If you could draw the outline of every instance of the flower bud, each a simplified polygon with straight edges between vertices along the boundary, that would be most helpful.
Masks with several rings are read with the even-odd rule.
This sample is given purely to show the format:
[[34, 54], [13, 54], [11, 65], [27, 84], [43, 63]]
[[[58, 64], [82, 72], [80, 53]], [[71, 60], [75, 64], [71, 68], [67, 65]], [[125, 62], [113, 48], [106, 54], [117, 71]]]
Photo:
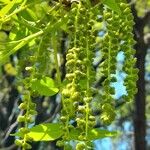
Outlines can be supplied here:
[[25, 120], [25, 116], [18, 116], [17, 121], [20, 122], [24, 122]]
[[23, 142], [23, 140], [16, 139], [15, 142], [16, 145], [18, 146], [22, 146]]
[[25, 110], [27, 108], [27, 104], [25, 102], [23, 103], [22, 103], [19, 105], [19, 109], [21, 109]]
[[76, 146], [76, 150], [84, 150], [86, 147], [87, 146], [83, 143], [78, 143]]

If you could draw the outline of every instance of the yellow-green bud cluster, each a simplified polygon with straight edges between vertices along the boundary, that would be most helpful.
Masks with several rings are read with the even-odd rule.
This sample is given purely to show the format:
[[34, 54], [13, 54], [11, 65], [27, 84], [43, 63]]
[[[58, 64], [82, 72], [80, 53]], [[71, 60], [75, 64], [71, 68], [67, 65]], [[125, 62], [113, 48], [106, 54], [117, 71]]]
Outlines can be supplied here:
[[[78, 141], [82, 141], [86, 140], [87, 132], [90, 129], [95, 125], [95, 118], [96, 117], [91, 114], [90, 104], [93, 98], [93, 91], [92, 84], [95, 79], [95, 72], [93, 66], [94, 51], [95, 47], [94, 42], [95, 44], [96, 37], [98, 30], [98, 26], [93, 28], [93, 27], [97, 22], [97, 17], [99, 12], [98, 9], [100, 7], [95, 7], [95, 9], [87, 10], [90, 9], [87, 5], [83, 5], [82, 3], [76, 3], [72, 8], [72, 13], [75, 14], [71, 16], [69, 22], [69, 28], [74, 36], [70, 35], [70, 43], [69, 47], [72, 47], [67, 51], [66, 58], [66, 76], [67, 84], [64, 89], [63, 88], [62, 94], [64, 98], [63, 103], [62, 117], [60, 118], [64, 125], [72, 119], [77, 122], [77, 127], [81, 132], [81, 133], [78, 137]], [[84, 144], [83, 145], [77, 144], [77, 148], [75, 149], [80, 149]], [[69, 128], [69, 125], [66, 127]]]
[[[115, 118], [114, 103], [113, 96], [115, 93], [115, 91], [113, 87], [111, 87], [111, 83], [116, 81], [115, 77], [111, 76], [116, 73], [116, 66], [117, 62], [116, 61], [116, 57], [119, 51], [123, 51], [125, 56], [125, 60], [123, 66], [123, 70], [126, 74], [126, 77], [124, 81], [124, 85], [126, 86], [127, 93], [128, 94], [123, 97], [127, 100], [133, 99], [133, 97], [136, 91], [136, 85], [135, 81], [137, 80], [137, 69], [134, 68], [135, 62], [136, 64], [136, 60], [134, 57], [135, 50], [133, 50], [133, 44], [134, 46], [135, 42], [133, 39], [132, 28], [134, 24], [133, 19], [130, 8], [127, 3], [121, 0], [119, 4], [121, 9], [123, 13], [119, 14], [113, 11], [106, 9], [104, 11], [103, 17], [106, 28], [106, 32], [104, 36], [101, 41], [102, 42], [101, 47], [101, 51], [103, 55], [104, 60], [100, 65], [102, 72], [106, 79], [104, 80], [103, 85], [104, 93], [101, 98], [105, 100], [101, 103], [101, 109], [102, 113], [100, 117], [103, 123], [110, 124], [113, 120]], [[107, 105], [107, 109], [103, 109], [105, 105]]]
[[120, 6], [123, 11], [122, 16], [121, 14], [121, 19], [120, 23], [121, 27], [122, 37], [121, 36], [123, 43], [121, 45], [121, 49], [124, 53], [125, 57], [124, 63], [123, 70], [126, 74], [126, 77], [124, 81], [124, 85], [126, 86], [127, 95], [124, 95], [124, 99], [127, 101], [133, 100], [134, 99], [134, 95], [137, 91], [136, 86], [136, 82], [135, 82], [138, 78], [138, 70], [135, 68], [136, 58], [134, 58], [135, 50], [133, 48], [134, 44], [135, 44], [133, 32], [133, 27], [134, 23], [133, 18], [129, 5], [124, 3], [120, 3]]
[[[111, 87], [111, 83], [116, 82], [116, 78], [113, 76], [116, 72], [117, 66], [116, 68], [117, 62], [116, 58], [120, 48], [119, 30], [122, 27], [118, 26], [120, 18], [116, 13], [110, 10], [106, 9], [103, 14], [103, 20], [106, 27], [106, 31], [107, 31], [103, 37], [102, 38], [101, 51], [103, 56], [103, 60], [105, 60], [100, 64], [101, 72], [105, 78], [105, 79], [102, 85], [103, 85], [103, 93], [102, 97], [103, 101], [102, 100], [101, 116], [100, 118], [103, 123], [108, 125], [109, 124], [114, 120], [115, 116], [114, 100], [113, 95], [115, 94], [115, 90], [114, 87]], [[110, 106], [106, 108], [108, 109], [104, 109], [105, 104], [109, 105]]]
[[22, 135], [22, 139], [18, 139], [15, 141], [16, 145], [23, 147], [25, 149], [31, 149], [31, 145], [26, 142], [31, 141], [33, 140], [27, 135], [29, 132], [28, 126], [29, 124], [34, 122], [33, 115], [34, 117], [37, 113], [35, 109], [36, 109], [36, 107], [35, 103], [32, 102], [30, 98], [30, 92], [28, 91], [27, 90], [23, 96], [23, 101], [19, 106], [19, 110], [20, 108], [23, 112], [23, 115], [19, 115], [17, 119], [18, 122], [20, 123], [24, 123], [24, 127], [20, 128], [19, 131]]
[[25, 140], [22, 140], [16, 139], [15, 142], [16, 145], [20, 147], [21, 147], [26, 150], [27, 149], [31, 149], [32, 148], [31, 145], [25, 142], [23, 141]]
[[[101, 105], [101, 114], [100, 119], [104, 124], [109, 125], [115, 118], [115, 103], [114, 99], [115, 89], [110, 84], [117, 81], [115, 76], [117, 68], [117, 58], [118, 52], [123, 51], [125, 55], [125, 61], [123, 69], [127, 75], [125, 81], [126, 88], [128, 93], [127, 97], [132, 99], [133, 93], [133, 88], [135, 91], [135, 83], [132, 82], [136, 79], [135, 74], [137, 70], [133, 69], [134, 63], [135, 65], [135, 60], [133, 56], [134, 52], [132, 49], [134, 42], [132, 32], [133, 18], [130, 12], [130, 9], [127, 4], [120, 1], [120, 9], [123, 10], [123, 15], [108, 9], [109, 8], [104, 8], [103, 14], [100, 16], [99, 7], [102, 11], [101, 5], [96, 5], [90, 4], [90, 1], [86, 2], [84, 1], [80, 1], [71, 5], [70, 14], [67, 26], [69, 31], [68, 42], [68, 50], [66, 56], [66, 75], [65, 80], [67, 84], [64, 87], [62, 91], [62, 105], [63, 103], [62, 115], [60, 119], [63, 125], [64, 136], [62, 141], [58, 141], [57, 145], [61, 146], [64, 145], [66, 141], [70, 131], [73, 127], [81, 131], [78, 137], [78, 141], [83, 141], [86, 143], [79, 143], [76, 145], [76, 149], [84, 149], [87, 142], [88, 130], [92, 129], [96, 122], [95, 116], [93, 116], [90, 106], [93, 99], [93, 93], [92, 85], [95, 78], [95, 72], [93, 66], [94, 51], [98, 43], [95, 44], [96, 38], [98, 34], [98, 31], [104, 29], [105, 31], [104, 36], [99, 40], [100, 44], [100, 51], [104, 61], [100, 64], [101, 72], [105, 78], [103, 84], [102, 98]], [[70, 123], [73, 119], [77, 124], [74, 126]]]

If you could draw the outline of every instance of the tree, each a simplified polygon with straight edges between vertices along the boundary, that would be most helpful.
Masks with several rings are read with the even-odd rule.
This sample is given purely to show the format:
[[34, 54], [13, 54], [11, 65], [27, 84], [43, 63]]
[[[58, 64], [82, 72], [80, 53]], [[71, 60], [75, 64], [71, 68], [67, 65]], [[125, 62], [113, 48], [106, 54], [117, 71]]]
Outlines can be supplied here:
[[[135, 26], [134, 28], [135, 38], [137, 42], [135, 46], [135, 48], [137, 51], [136, 55], [137, 59], [137, 63], [136, 66], [138, 67], [139, 71], [139, 79], [137, 83], [138, 91], [136, 95], [135, 104], [135, 112], [134, 121], [135, 145], [135, 149], [137, 150], [144, 149], [142, 150], [146, 149], [146, 138], [145, 140], [146, 134], [146, 104], [145, 106], [146, 102], [145, 80], [145, 59], [147, 52], [149, 41], [147, 36], [147, 40], [145, 37], [144, 30], [147, 25], [148, 25], [150, 17], [150, 13], [145, 11], [149, 9], [149, 2], [147, 1], [145, 1], [147, 9], [142, 9], [144, 8], [139, 9], [139, 11], [135, 9], [140, 3], [140, 1], [136, 3], [133, 6], [133, 12], [135, 19]], [[141, 15], [142, 17], [142, 18], [140, 17]]]

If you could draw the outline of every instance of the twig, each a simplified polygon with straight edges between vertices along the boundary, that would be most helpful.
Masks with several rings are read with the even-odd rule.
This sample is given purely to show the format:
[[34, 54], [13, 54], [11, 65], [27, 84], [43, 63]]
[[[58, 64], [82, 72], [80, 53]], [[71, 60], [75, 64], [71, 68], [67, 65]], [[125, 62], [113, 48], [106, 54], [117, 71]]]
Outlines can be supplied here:
[[10, 146], [5, 148], [0, 148], [0, 150], [12, 150], [16, 148], [17, 146], [14, 144]]

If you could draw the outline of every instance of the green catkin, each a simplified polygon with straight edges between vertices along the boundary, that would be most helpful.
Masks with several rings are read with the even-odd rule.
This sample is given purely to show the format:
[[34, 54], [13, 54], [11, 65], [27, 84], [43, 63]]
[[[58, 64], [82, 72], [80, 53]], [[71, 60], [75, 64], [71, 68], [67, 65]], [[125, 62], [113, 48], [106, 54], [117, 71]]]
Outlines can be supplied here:
[[[91, 110], [89, 109], [92, 98], [92, 93], [90, 88], [91, 86], [91, 81], [89, 81], [89, 77], [94, 76], [91, 61], [93, 57], [93, 48], [89, 47], [94, 43], [93, 39], [96, 37], [91, 30], [93, 25], [94, 20], [88, 19], [92, 16], [92, 12], [87, 12], [86, 4], [85, 6], [80, 6], [80, 11], [75, 7], [73, 11], [77, 14], [74, 20], [75, 24], [71, 28], [75, 33], [74, 40], [70, 39], [70, 47], [74, 48], [69, 49], [66, 57], [67, 61], [66, 65], [67, 69], [67, 73], [66, 78], [69, 82], [66, 89], [63, 90], [63, 95], [72, 101], [69, 104], [69, 107], [72, 103], [74, 105], [70, 107], [72, 111], [73, 109], [73, 114], [76, 115], [77, 126], [81, 131], [81, 135], [79, 136], [79, 140], [82, 141], [86, 140], [87, 132], [90, 125], [94, 126], [94, 122], [90, 124], [90, 120], [95, 121], [95, 117], [91, 115]], [[104, 69], [102, 72], [106, 78], [103, 84], [104, 93], [102, 96], [103, 100], [101, 107], [102, 114], [101, 115], [101, 119], [103, 123], [108, 125], [114, 120], [115, 116], [115, 111], [114, 104], [115, 104], [113, 96], [115, 92], [114, 88], [109, 85], [113, 82], [116, 82], [116, 78], [112, 76], [116, 73], [116, 63], [117, 65], [116, 57], [119, 51], [122, 50], [122, 46], [121, 42], [126, 40], [128, 39], [123, 37], [125, 37], [122, 29], [123, 25], [127, 25], [125, 29], [131, 29], [129, 24], [133, 21], [123, 23], [125, 24], [117, 26], [122, 20], [122, 16], [111, 10], [105, 9], [104, 12], [103, 19], [106, 26], [107, 32], [104, 37], [101, 44], [102, 48], [101, 49], [103, 56], [104, 62], [99, 66]], [[80, 80], [82, 80], [82, 78], [86, 78], [86, 85], [85, 89], [81, 88], [80, 84]], [[129, 33], [127, 37], [131, 39], [129, 43], [130, 47], [134, 43], [132, 39], [134, 38]], [[131, 79], [130, 71], [126, 71], [126, 72]], [[132, 16], [128, 15], [128, 19], [133, 19]], [[126, 13], [129, 11], [127, 9], [123, 11]], [[129, 84], [134, 88], [133, 84]], [[128, 84], [126, 87], [128, 92]], [[69, 94], [73, 91], [73, 95]], [[125, 64], [125, 69], [128, 66]], [[127, 93], [131, 96], [130, 92]], [[80, 14], [82, 11], [82, 17]], [[125, 52], [126, 55], [129, 52]], [[130, 68], [134, 68], [131, 65]], [[131, 60], [133, 57], [131, 55]], [[136, 70], [133, 69], [135, 73]], [[82, 20], [82, 23], [79, 21]], [[87, 26], [84, 24], [87, 23]], [[80, 3], [78, 6], [82, 4]], [[131, 34], [131, 30], [129, 31]], [[80, 26], [77, 25], [80, 24]], [[131, 51], [131, 49], [128, 50]]]
[[[43, 59], [41, 63], [41, 50], [41, 46], [43, 46], [42, 41], [42, 39], [39, 45], [38, 50], [38, 51], [33, 54], [34, 53], [29, 54], [32, 55], [27, 59], [26, 60], [30, 65], [27, 67], [25, 69], [28, 76], [24, 79], [22, 79], [24, 84], [23, 87], [23, 88], [20, 92], [23, 98], [22, 102], [19, 106], [19, 109], [23, 111], [23, 115], [18, 116], [17, 120], [18, 122], [23, 124], [23, 127], [20, 128], [19, 131], [24, 136], [20, 138], [22, 139], [18, 139], [15, 141], [16, 145], [21, 146], [23, 150], [30, 149], [32, 148], [30, 144], [28, 143], [32, 141], [32, 139], [28, 136], [29, 130], [29, 125], [34, 122], [34, 118], [37, 114], [36, 108], [36, 104], [33, 102], [32, 101], [31, 96], [33, 96], [37, 93], [35, 93], [30, 89], [31, 85], [32, 79], [37, 78], [41, 78], [42, 74], [41, 73], [45, 74], [45, 70], [43, 70], [43, 68], [46, 69], [46, 61], [44, 60]], [[46, 56], [43, 58], [47, 59], [47, 51], [44, 51], [46, 52], [42, 54]], [[39, 63], [39, 67], [38, 67], [35, 65]], [[21, 78], [23, 78], [22, 76], [21, 74]]]
[[[81, 14], [80, 16], [80, 20], [82, 20], [83, 24], [87, 22], [87, 27], [80, 25], [82, 26], [78, 27], [81, 32], [82, 30], [82, 34], [85, 34], [80, 37], [80, 41], [82, 41], [82, 45], [80, 46], [80, 50], [83, 51], [84, 57], [82, 58], [83, 60], [83, 64], [85, 68], [84, 68], [83, 72], [85, 75], [85, 85], [86, 83], [85, 89], [81, 89], [83, 92], [84, 97], [83, 98], [81, 102], [82, 102], [82, 105], [79, 105], [77, 111], [77, 116], [76, 121], [77, 119], [77, 125], [81, 130], [82, 131], [80, 136], [78, 137], [81, 141], [86, 139], [88, 133], [89, 125], [90, 121], [89, 120], [90, 111], [89, 106], [91, 99], [92, 101], [91, 84], [91, 79], [89, 78], [93, 77], [92, 66], [92, 61], [91, 61], [93, 57], [93, 49], [90, 49], [93, 47], [90, 47], [91, 43], [90, 43], [93, 39], [92, 35], [90, 31], [88, 33], [85, 31], [89, 29], [87, 28], [91, 28], [91, 24], [93, 24], [91, 21], [90, 24], [88, 18], [91, 18], [90, 14], [85, 10], [85, 12], [86, 18], [82, 18]], [[81, 38], [84, 37], [84, 39]]]
[[133, 18], [129, 5], [125, 3], [120, 3], [120, 8], [124, 10], [122, 16], [121, 20], [125, 22], [121, 24], [121, 28], [123, 44], [121, 45], [121, 49], [124, 53], [125, 57], [124, 63], [123, 70], [126, 74], [125, 81], [124, 79], [124, 84], [126, 87], [127, 95], [125, 95], [123, 96], [124, 100], [129, 101], [133, 100], [134, 98], [135, 93], [137, 92], [136, 84], [135, 80], [136, 82], [138, 78], [138, 71], [135, 67], [136, 62], [136, 58], [134, 58], [135, 50], [133, 48], [134, 44], [135, 44], [133, 32], [133, 27], [134, 23]]
[[101, 47], [101, 51], [103, 55], [104, 62], [101, 65], [100, 63], [100, 67], [103, 68], [102, 72], [106, 78], [103, 83], [104, 94], [102, 96], [103, 101], [101, 107], [101, 111], [102, 113], [100, 118], [103, 123], [108, 125], [109, 124], [114, 120], [115, 116], [115, 110], [114, 106], [115, 102], [113, 96], [115, 92], [114, 88], [109, 85], [113, 82], [116, 82], [116, 78], [111, 75], [114, 75], [116, 70], [116, 57], [119, 51], [123, 51], [125, 56], [125, 58], [123, 70], [126, 74], [126, 77], [124, 81], [124, 85], [126, 86], [127, 95], [123, 96], [124, 100], [129, 101], [133, 99], [136, 92], [136, 85], [135, 81], [137, 80], [137, 75], [135, 75], [139, 72], [134, 68], [136, 61], [134, 57], [135, 49], [134, 51], [133, 47], [135, 43], [133, 39], [133, 35], [132, 33], [134, 22], [133, 23], [133, 18], [129, 5], [124, 1], [120, 1], [119, 3], [120, 5], [120, 9], [124, 12], [121, 14], [117, 14], [117, 13], [107, 9], [104, 10], [103, 19], [104, 17], [104, 22], [106, 26], [106, 31], [107, 31], [102, 41]]
[[[78, 81], [83, 74], [82, 73], [78, 68], [77, 70], [77, 66], [80, 66], [81, 62], [82, 61], [78, 60], [78, 55], [80, 51], [80, 49], [76, 47], [73, 47], [68, 50], [66, 57], [66, 71], [67, 71], [66, 75], [66, 79], [68, 82], [66, 86], [62, 91], [62, 95], [63, 99], [62, 98], [63, 104], [63, 108], [61, 112], [61, 116], [62, 115], [60, 119], [62, 121], [63, 125], [64, 134], [63, 139], [64, 141], [67, 140], [67, 137], [69, 137], [69, 122], [70, 120], [75, 118], [75, 110], [77, 106], [81, 96], [80, 93], [80, 89], [78, 85], [77, 84]], [[80, 4], [76, 3], [74, 4], [73, 4], [70, 16], [69, 23], [71, 27], [70, 30], [76, 30], [77, 23], [79, 10]], [[77, 44], [77, 36], [76, 31], [73, 32], [75, 32], [72, 44], [75, 45]], [[57, 145], [61, 145], [58, 143], [62, 143], [63, 141], [59, 141], [58, 140]], [[76, 13], [77, 15], [77, 16], [75, 15]], [[73, 26], [75, 27], [72, 27]]]
[[[94, 44], [96, 37], [97, 32], [93, 27], [97, 19], [98, 11], [95, 11], [95, 9], [96, 8], [98, 10], [99, 7], [95, 7], [95, 8], [91, 8], [91, 6], [92, 5], [84, 3], [83, 5], [80, 1], [80, 3], [73, 4], [72, 9], [74, 16], [75, 14], [77, 15], [73, 18], [71, 15], [71, 20], [69, 21], [70, 27], [71, 25], [70, 31], [71, 29], [74, 34], [74, 38], [70, 38], [70, 47], [71, 47], [68, 51], [66, 57], [67, 62], [66, 63], [66, 71], [67, 69], [66, 79], [69, 83], [67, 84], [65, 89], [63, 89], [62, 93], [65, 98], [64, 103], [69, 106], [65, 107], [65, 104], [64, 105], [63, 113], [68, 115], [64, 115], [61, 119], [64, 120], [64, 123], [68, 122], [68, 120], [73, 119], [77, 122], [77, 126], [76, 128], [81, 131], [81, 133], [78, 137], [79, 142], [80, 141], [86, 141], [86, 139], [88, 135], [88, 130], [92, 129], [94, 127], [95, 123], [95, 117], [91, 115], [90, 104], [92, 100], [93, 91], [91, 87], [93, 82], [95, 79], [95, 72], [93, 68], [94, 49], [95, 49]], [[78, 143], [76, 147], [77, 150], [84, 145], [85, 147], [85, 143], [82, 144], [82, 146]]]
[[15, 144], [22, 147], [24, 149], [22, 150], [31, 149], [31, 145], [27, 143], [32, 141], [32, 139], [27, 135], [29, 132], [28, 124], [29, 126], [29, 124], [34, 122], [33, 117], [38, 113], [35, 110], [36, 107], [35, 102], [34, 104], [31, 100], [30, 93], [30, 91], [26, 90], [24, 93], [23, 98], [23, 102], [19, 105], [19, 109], [23, 110], [24, 112], [24, 114], [19, 116], [18, 115], [17, 121], [20, 123], [24, 123], [24, 127], [20, 128], [19, 131], [23, 136], [22, 139], [17, 139], [15, 142]]
[[106, 9], [104, 12], [103, 17], [104, 23], [106, 26], [106, 31], [107, 31], [104, 36], [102, 41], [101, 50], [103, 57], [104, 60], [100, 66], [102, 69], [103, 67], [102, 72], [105, 77], [105, 79], [103, 83], [103, 87], [104, 93], [102, 96], [103, 101], [101, 106], [101, 110], [102, 114], [101, 114], [100, 118], [103, 123], [108, 125], [109, 124], [114, 120], [115, 116], [114, 100], [113, 95], [115, 94], [115, 90], [114, 87], [111, 87], [111, 84], [114, 78], [112, 75], [114, 75], [116, 72], [116, 66], [117, 62], [116, 61], [116, 57], [118, 53], [119, 49], [119, 42], [118, 37], [119, 31], [119, 27], [114, 24], [116, 24], [119, 22], [115, 18], [117, 14], [114, 12], [110, 10]]
[[[29, 65], [31, 66], [26, 67], [25, 69], [28, 76], [24, 79], [22, 79], [24, 84], [23, 87], [23, 88], [20, 92], [23, 98], [22, 97], [22, 102], [19, 106], [19, 109], [23, 111], [23, 115], [18, 116], [17, 120], [19, 123], [23, 123], [23, 127], [20, 128], [19, 131], [23, 136], [22, 139], [18, 139], [15, 141], [16, 145], [21, 146], [23, 150], [30, 149], [32, 148], [30, 144], [28, 143], [32, 141], [32, 139], [28, 136], [29, 130], [29, 125], [34, 122], [34, 119], [37, 114], [36, 108], [36, 104], [33, 102], [32, 101], [31, 96], [35, 95], [34, 94], [34, 92], [30, 90], [32, 79], [41, 77], [41, 74], [38, 74], [39, 70], [37, 70], [36, 63], [38, 63], [39, 59], [38, 58], [40, 57], [34, 57], [33, 55], [28, 58], [28, 62], [31, 64]], [[37, 53], [39, 54], [39, 49]], [[32, 64], [34, 64], [35, 65], [31, 65]], [[39, 48], [40, 50], [40, 47]]]

